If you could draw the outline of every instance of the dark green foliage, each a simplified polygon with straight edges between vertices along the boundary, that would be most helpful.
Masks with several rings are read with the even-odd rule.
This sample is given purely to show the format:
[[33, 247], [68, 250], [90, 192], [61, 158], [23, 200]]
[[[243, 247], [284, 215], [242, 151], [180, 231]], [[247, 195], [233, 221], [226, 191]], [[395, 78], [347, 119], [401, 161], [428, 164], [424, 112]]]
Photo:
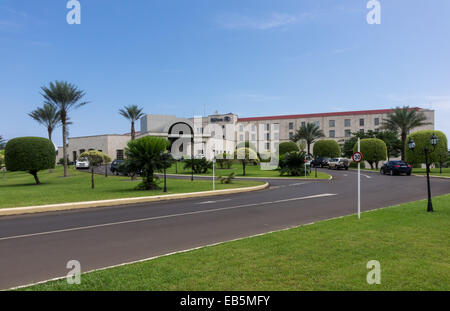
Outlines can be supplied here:
[[[372, 169], [375, 162], [376, 168], [378, 168], [378, 161], [382, 161], [387, 159], [387, 149], [386, 144], [382, 140], [375, 138], [368, 138], [360, 140], [360, 150], [363, 155], [363, 160], [368, 162]], [[357, 150], [357, 142], [354, 146], [353, 151], [356, 152]]]
[[294, 142], [283, 142], [279, 144], [279, 155], [283, 155], [286, 153], [299, 151], [299, 149], [298, 145]]
[[353, 136], [349, 139], [345, 141], [342, 147], [342, 152], [344, 157], [350, 158], [353, 153], [353, 148], [357, 141], [357, 138], [363, 139], [370, 138], [377, 138], [382, 140], [386, 143], [388, 159], [394, 157], [398, 157], [401, 152], [401, 145], [402, 143], [398, 136], [399, 136], [397, 132], [389, 131], [374, 131], [370, 130], [363, 133], [358, 132], [352, 133]]
[[420, 112], [418, 108], [411, 108], [408, 106], [403, 107], [396, 107], [392, 113], [388, 114], [387, 118], [383, 120], [382, 130], [383, 129], [400, 133], [399, 134], [402, 142], [401, 149], [401, 159], [405, 161], [405, 147], [407, 135], [415, 128], [430, 124], [429, 122], [425, 122], [427, 119], [424, 113]]
[[[425, 163], [425, 156], [424, 149], [426, 145], [430, 151], [429, 156], [429, 163], [436, 163], [438, 164], [440, 160], [444, 163], [446, 161], [448, 153], [448, 143], [446, 135], [442, 131], [428, 130], [423, 130], [415, 132], [409, 135], [406, 141], [406, 158], [407, 162], [414, 163]], [[430, 139], [433, 134], [438, 137], [438, 143], [434, 151], [430, 143]], [[407, 144], [410, 139], [413, 139], [416, 144], [415, 150], [413, 151], [408, 148]], [[439, 155], [441, 155], [441, 159], [439, 159]]]
[[[305, 161], [306, 153], [304, 152], [291, 152], [286, 154], [283, 158], [280, 163], [280, 174], [282, 175], [286, 174], [292, 176], [304, 176], [305, 174]], [[306, 174], [309, 175], [309, 173], [307, 170]]]
[[301, 140], [305, 140], [307, 145], [307, 150], [309, 156], [310, 152], [310, 145], [316, 141], [318, 139], [325, 136], [319, 126], [313, 123], [307, 123], [299, 128], [293, 138], [292, 141], [297, 142]]
[[148, 190], [157, 189], [158, 187], [155, 180], [154, 173], [163, 169], [165, 165], [163, 159], [162, 155], [166, 150], [169, 144], [168, 139], [157, 137], [146, 136], [139, 139], [129, 141], [125, 153], [126, 158], [124, 164], [128, 172], [140, 172], [143, 179], [143, 181], [138, 187], [139, 189]]
[[314, 157], [328, 157], [333, 158], [342, 156], [341, 155], [341, 150], [339, 144], [334, 140], [319, 140], [314, 144], [313, 151]]
[[[349, 167], [352, 168], [356, 168], [358, 167], [358, 163], [351, 161]], [[365, 167], [365, 162], [361, 162], [360, 164], [362, 165], [360, 166], [363, 170]]]
[[5, 160], [7, 171], [27, 171], [35, 178], [36, 184], [41, 184], [36, 173], [41, 170], [54, 168], [56, 160], [56, 154], [54, 145], [50, 140], [38, 137], [23, 137], [11, 139], [6, 145], [5, 154]]
[[189, 169], [193, 167], [193, 172], [196, 174], [202, 174], [207, 173], [208, 169], [212, 169], [212, 162], [207, 160], [204, 158], [200, 159], [185, 159], [184, 162], [184, 169]]
[[216, 158], [216, 162], [219, 168], [222, 169], [230, 169], [232, 165], [233, 161], [233, 159], [227, 159], [227, 155], [231, 158], [225, 151], [220, 158]]

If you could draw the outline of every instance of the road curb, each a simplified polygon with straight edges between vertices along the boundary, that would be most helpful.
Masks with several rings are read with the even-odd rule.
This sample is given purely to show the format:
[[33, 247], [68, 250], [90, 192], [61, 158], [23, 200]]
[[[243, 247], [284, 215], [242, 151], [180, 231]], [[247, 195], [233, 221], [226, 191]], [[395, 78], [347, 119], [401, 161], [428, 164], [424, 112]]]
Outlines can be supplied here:
[[77, 202], [36, 206], [9, 208], [0, 209], [0, 216], [7, 216], [27, 214], [47, 212], [71, 210], [76, 209], [82, 209], [98, 207], [103, 207], [123, 205], [152, 202], [193, 198], [214, 196], [240, 193], [263, 190], [269, 187], [269, 183], [266, 182], [265, 184], [256, 186], [230, 189], [225, 189], [213, 191], [206, 191], [187, 193], [151, 196], [130, 198], [126, 198], [103, 200], [93, 201]]

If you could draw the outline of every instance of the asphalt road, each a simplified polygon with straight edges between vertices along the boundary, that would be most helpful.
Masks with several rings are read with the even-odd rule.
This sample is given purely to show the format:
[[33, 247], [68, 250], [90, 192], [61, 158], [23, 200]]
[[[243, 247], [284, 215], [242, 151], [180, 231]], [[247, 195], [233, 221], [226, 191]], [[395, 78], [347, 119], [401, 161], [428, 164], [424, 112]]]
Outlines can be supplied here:
[[[66, 267], [67, 262], [74, 259], [80, 261], [82, 272], [215, 243], [310, 223], [325, 219], [356, 213], [356, 171], [332, 171], [333, 181], [269, 180], [271, 187], [262, 191], [222, 196], [121, 206], [17, 216], [0, 217], [0, 290], [64, 276], [70, 271]], [[373, 209], [426, 198], [426, 182], [423, 177], [385, 176], [365, 171], [361, 177], [362, 186], [362, 212]], [[431, 179], [433, 195], [450, 193], [450, 180]]]

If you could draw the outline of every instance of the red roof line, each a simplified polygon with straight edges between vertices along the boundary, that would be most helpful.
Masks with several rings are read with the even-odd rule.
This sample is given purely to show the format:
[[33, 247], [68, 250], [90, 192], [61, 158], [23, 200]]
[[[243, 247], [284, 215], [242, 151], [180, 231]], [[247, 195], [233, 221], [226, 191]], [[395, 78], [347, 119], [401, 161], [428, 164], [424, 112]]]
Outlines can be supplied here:
[[[256, 121], [263, 120], [291, 119], [306, 118], [322, 117], [333, 116], [349, 116], [353, 115], [376, 114], [384, 114], [393, 112], [393, 109], [381, 109], [377, 110], [373, 110], [351, 111], [342, 112], [320, 113], [304, 114], [288, 115], [272, 116], [254, 117], [242, 118], [238, 118], [238, 122]], [[409, 108], [412, 109], [420, 110], [422, 109], [417, 107], [415, 108]]]

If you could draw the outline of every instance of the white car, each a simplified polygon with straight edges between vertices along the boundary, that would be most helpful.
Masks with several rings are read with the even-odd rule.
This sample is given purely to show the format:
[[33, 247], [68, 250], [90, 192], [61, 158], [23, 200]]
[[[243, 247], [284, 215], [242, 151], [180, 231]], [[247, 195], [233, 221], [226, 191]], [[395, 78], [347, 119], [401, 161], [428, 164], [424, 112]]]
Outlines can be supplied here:
[[348, 170], [350, 161], [348, 159], [342, 158], [333, 158], [328, 161], [328, 168], [330, 169], [334, 169], [338, 170], [342, 168], [343, 169]]
[[75, 164], [76, 169], [88, 169], [89, 167], [89, 161], [86, 159], [80, 158], [79, 160], [78, 158]]

